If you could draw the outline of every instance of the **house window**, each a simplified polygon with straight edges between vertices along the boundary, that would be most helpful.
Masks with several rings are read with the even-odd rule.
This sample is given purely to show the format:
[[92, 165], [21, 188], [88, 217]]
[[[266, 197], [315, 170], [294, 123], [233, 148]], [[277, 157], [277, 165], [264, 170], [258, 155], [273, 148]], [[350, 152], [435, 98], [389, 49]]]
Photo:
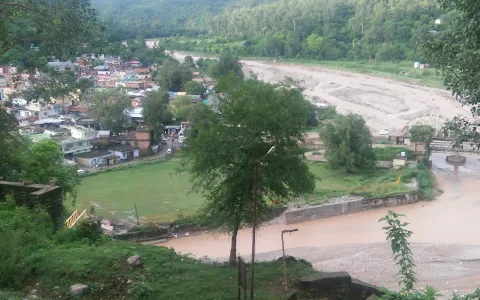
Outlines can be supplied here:
[[80, 148], [81, 147], [83, 143], [82, 142], [78, 142], [77, 144]]
[[47, 116], [47, 112], [44, 112], [44, 116]]

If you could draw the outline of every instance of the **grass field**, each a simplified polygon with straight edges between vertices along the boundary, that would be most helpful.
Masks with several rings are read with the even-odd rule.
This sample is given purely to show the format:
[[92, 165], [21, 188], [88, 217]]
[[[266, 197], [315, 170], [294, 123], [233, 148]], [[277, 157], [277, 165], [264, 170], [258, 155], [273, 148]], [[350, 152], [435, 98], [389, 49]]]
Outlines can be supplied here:
[[134, 205], [136, 203], [139, 216], [147, 217], [149, 221], [168, 222], [173, 219], [177, 219], [182, 214], [189, 214], [196, 210], [203, 202], [203, 197], [199, 194], [191, 191], [191, 185], [188, 174], [175, 175], [175, 171], [180, 165], [180, 160], [170, 160], [142, 166], [85, 177], [81, 183], [76, 203], [82, 208], [89, 209], [92, 205], [96, 206], [95, 210], [100, 215], [107, 216], [113, 214], [120, 218], [127, 218], [135, 216]]
[[312, 205], [321, 203], [331, 198], [349, 194], [354, 195], [360, 195], [369, 198], [380, 197], [397, 194], [411, 192], [412, 188], [403, 183], [395, 184], [394, 183], [402, 173], [402, 170], [392, 170], [394, 169], [382, 170], [378, 169], [368, 173], [352, 174], [347, 174], [342, 170], [330, 170], [326, 168], [324, 163], [309, 163], [310, 171], [317, 176], [316, 186], [313, 194], [306, 196], [303, 200], [307, 203]]
[[[82, 179], [76, 203], [79, 208], [88, 209], [93, 205], [97, 214], [104, 216], [109, 216], [113, 215], [118, 218], [125, 218], [135, 221], [134, 203], [136, 204], [141, 221], [166, 222], [178, 218], [182, 215], [189, 215], [196, 211], [203, 203], [203, 195], [191, 190], [192, 186], [186, 173], [175, 175], [175, 171], [180, 165], [180, 160], [170, 160], [89, 176]], [[310, 169], [318, 178], [315, 190], [312, 195], [307, 195], [298, 201], [305, 201], [310, 204], [319, 204], [332, 197], [350, 194], [362, 195], [366, 197], [377, 197], [412, 191], [411, 188], [402, 183], [395, 185], [390, 184], [399, 178], [401, 171], [389, 170], [376, 170], [370, 173], [356, 174], [346, 174], [341, 170], [328, 170], [323, 163], [309, 163]]]

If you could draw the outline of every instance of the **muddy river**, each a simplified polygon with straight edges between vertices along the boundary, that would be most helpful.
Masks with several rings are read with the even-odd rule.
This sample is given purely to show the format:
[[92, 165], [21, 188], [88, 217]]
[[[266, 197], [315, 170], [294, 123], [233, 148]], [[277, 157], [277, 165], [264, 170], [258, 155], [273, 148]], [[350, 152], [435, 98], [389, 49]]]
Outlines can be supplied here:
[[[448, 290], [449, 284], [458, 281], [460, 286], [456, 287], [462, 291], [468, 291], [480, 285], [480, 246], [480, 218], [480, 156], [467, 154], [467, 163], [456, 171], [453, 166], [446, 164], [444, 154], [434, 153], [431, 158], [433, 162], [433, 169], [438, 182], [444, 193], [434, 201], [424, 202], [393, 208], [398, 212], [406, 215], [410, 224], [408, 228], [414, 232], [411, 241], [414, 246], [415, 255], [422, 261], [445, 261], [441, 267], [447, 269], [435, 269], [433, 264], [421, 264], [420, 279], [427, 284], [433, 284], [444, 291]], [[380, 259], [376, 268], [383, 267], [387, 261], [391, 261], [390, 251], [385, 241], [385, 234], [381, 231], [382, 224], [377, 221], [387, 213], [387, 208], [289, 225], [279, 224], [261, 227], [258, 232], [256, 249], [260, 259], [272, 259], [279, 256], [281, 247], [280, 230], [297, 228], [300, 230], [286, 238], [286, 247], [292, 255], [296, 255], [320, 264], [317, 269], [336, 269], [340, 266], [364, 280], [394, 288], [396, 283], [390, 279], [387, 280], [382, 272], [373, 272], [369, 275], [365, 268], [374, 257]], [[201, 235], [174, 239], [160, 245], [170, 247], [181, 253], [190, 253], [198, 257], [206, 256], [223, 260], [228, 256], [230, 244], [230, 236], [223, 234], [203, 234]], [[251, 229], [243, 229], [238, 236], [238, 254], [248, 256], [251, 250]], [[436, 282], [432, 272], [442, 272]], [[358, 255], [363, 253], [363, 259], [359, 259]], [[317, 257], [319, 253], [323, 253], [322, 258]]]

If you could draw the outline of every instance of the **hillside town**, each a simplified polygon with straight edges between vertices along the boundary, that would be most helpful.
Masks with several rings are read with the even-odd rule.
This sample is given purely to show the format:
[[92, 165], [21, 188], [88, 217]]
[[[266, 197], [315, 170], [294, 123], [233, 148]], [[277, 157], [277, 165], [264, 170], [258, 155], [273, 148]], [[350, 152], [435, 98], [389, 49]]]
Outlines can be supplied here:
[[[184, 131], [188, 128], [188, 121], [173, 122], [165, 125], [162, 139], [154, 140], [151, 131], [144, 123], [142, 103], [148, 93], [158, 91], [161, 87], [156, 84], [152, 74], [162, 67], [157, 65], [145, 66], [137, 60], [123, 61], [118, 57], [92, 54], [80, 56], [75, 62], [49, 62], [47, 66], [56, 72], [73, 72], [78, 79], [87, 79], [93, 84], [87, 91], [73, 90], [60, 98], [28, 100], [24, 96], [29, 87], [30, 74], [19, 72], [16, 66], [0, 66], [0, 102], [6, 111], [15, 116], [20, 127], [21, 134], [36, 142], [46, 139], [52, 139], [59, 142], [66, 164], [76, 165], [81, 173], [86, 168], [100, 168], [114, 165], [151, 155], [164, 154], [169, 151], [180, 149], [184, 146], [183, 139], [174, 139], [184, 135]], [[91, 113], [94, 104], [91, 100], [93, 92], [115, 90], [128, 96], [131, 105], [122, 113], [127, 125], [122, 132], [113, 133], [107, 128], [103, 128]], [[217, 82], [208, 76], [204, 75], [197, 69], [192, 69], [192, 81], [204, 86], [205, 93], [199, 94], [187, 94], [187, 92], [168, 92], [170, 102], [182, 97], [193, 103], [209, 103], [209, 97], [214, 93]], [[85, 94], [82, 100], [80, 93]]]

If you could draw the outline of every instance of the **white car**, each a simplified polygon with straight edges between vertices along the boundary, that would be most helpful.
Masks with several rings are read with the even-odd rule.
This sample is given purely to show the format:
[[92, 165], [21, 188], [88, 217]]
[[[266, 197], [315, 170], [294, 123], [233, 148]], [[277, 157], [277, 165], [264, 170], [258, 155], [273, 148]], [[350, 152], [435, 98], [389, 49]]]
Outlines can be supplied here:
[[170, 155], [172, 154], [172, 149], [170, 148], [168, 149], [167, 150], [167, 154]]
[[78, 171], [77, 169], [77, 174], [84, 174], [89, 172], [87, 170], [79, 169]]
[[390, 132], [386, 129], [383, 129], [379, 131], [379, 134], [382, 135], [388, 135], [389, 133]]

